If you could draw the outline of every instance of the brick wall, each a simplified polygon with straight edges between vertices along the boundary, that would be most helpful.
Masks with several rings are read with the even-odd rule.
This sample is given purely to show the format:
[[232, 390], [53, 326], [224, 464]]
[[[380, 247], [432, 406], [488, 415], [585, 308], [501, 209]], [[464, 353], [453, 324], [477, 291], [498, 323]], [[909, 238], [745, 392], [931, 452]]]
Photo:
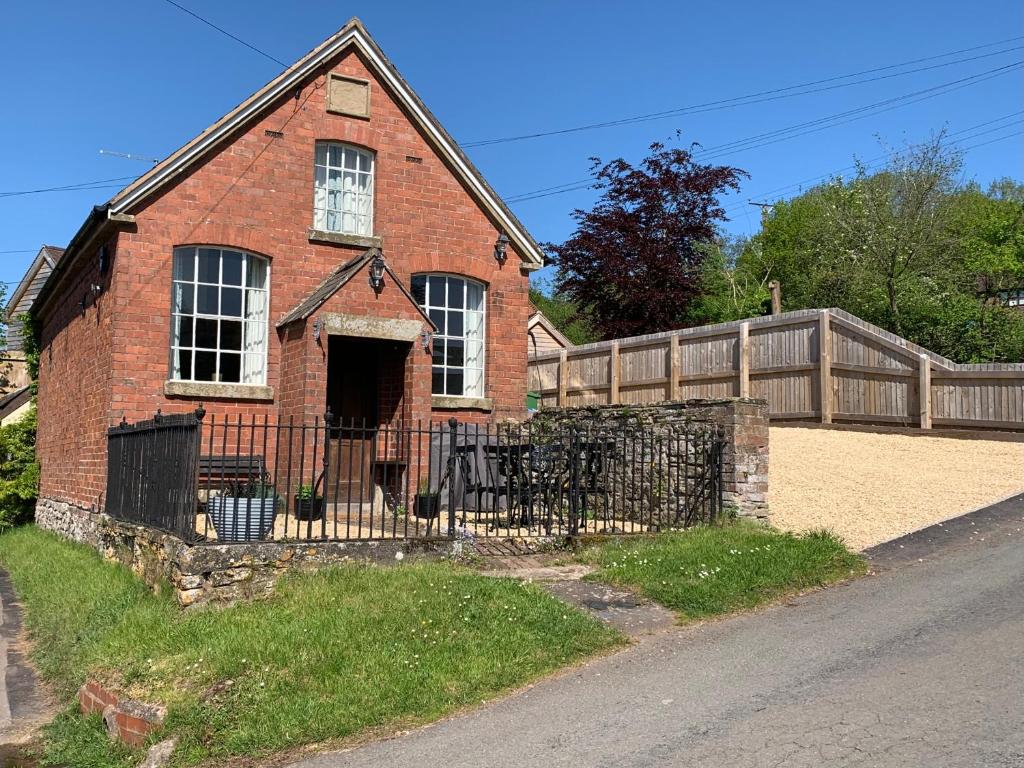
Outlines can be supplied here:
[[[271, 262], [270, 322], [274, 322], [311, 292], [333, 268], [365, 249], [311, 241], [315, 141], [336, 140], [367, 147], [376, 152], [374, 219], [388, 264], [407, 286], [414, 272], [441, 272], [467, 276], [487, 284], [486, 396], [494, 400], [494, 412], [448, 410], [435, 417], [477, 421], [523, 415], [527, 353], [523, 341], [529, 312], [527, 276], [513, 247], [504, 266], [493, 258], [493, 244], [499, 232], [378, 81], [372, 84], [371, 116], [366, 120], [326, 112], [324, 79], [327, 71], [374, 80], [362, 61], [350, 51], [329, 64], [295, 97], [289, 95], [174, 185], [132, 212], [137, 222], [111, 242], [112, 272], [96, 304], [80, 314], [79, 297], [94, 278], [95, 252], [84, 256], [85, 267], [67, 279], [42, 318], [44, 350], [39, 392], [42, 495], [86, 504], [101, 504], [105, 481], [105, 429], [123, 418], [132, 421], [150, 417], [159, 408], [168, 413], [191, 411], [201, 399], [210, 414], [268, 417], [322, 415], [321, 376], [307, 327], [270, 335], [267, 383], [275, 389], [275, 401], [166, 397], [162, 389], [168, 376], [172, 252], [175, 245], [204, 244], [238, 248], [268, 257]], [[429, 416], [429, 362], [416, 353], [406, 371], [406, 404], [412, 414]], [[293, 361], [306, 362], [303, 371], [291, 367]]]
[[[59, 500], [73, 500], [85, 506], [102, 504], [106, 471], [106, 429], [111, 424], [112, 336], [117, 317], [114, 308], [114, 287], [108, 274], [100, 275], [98, 258], [86, 258], [70, 270], [50, 303], [49, 314], [40, 328], [41, 352], [39, 370], [37, 453], [45, 469], [41, 476], [40, 495]], [[116, 236], [107, 243], [108, 251], [114, 255], [121, 244]], [[93, 291], [93, 285], [101, 286], [99, 295]]]

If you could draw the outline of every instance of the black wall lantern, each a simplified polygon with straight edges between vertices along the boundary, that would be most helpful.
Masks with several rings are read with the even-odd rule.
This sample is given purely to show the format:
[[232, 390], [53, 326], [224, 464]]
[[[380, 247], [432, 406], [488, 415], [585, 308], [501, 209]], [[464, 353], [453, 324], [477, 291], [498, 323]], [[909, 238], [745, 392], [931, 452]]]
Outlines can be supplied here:
[[380, 293], [383, 287], [383, 281], [385, 269], [385, 262], [379, 251], [370, 264], [369, 277], [369, 282], [371, 286], [376, 293]]
[[501, 232], [496, 239], [494, 246], [494, 255], [499, 264], [504, 264], [507, 258], [507, 247], [509, 243], [509, 237], [503, 232]]

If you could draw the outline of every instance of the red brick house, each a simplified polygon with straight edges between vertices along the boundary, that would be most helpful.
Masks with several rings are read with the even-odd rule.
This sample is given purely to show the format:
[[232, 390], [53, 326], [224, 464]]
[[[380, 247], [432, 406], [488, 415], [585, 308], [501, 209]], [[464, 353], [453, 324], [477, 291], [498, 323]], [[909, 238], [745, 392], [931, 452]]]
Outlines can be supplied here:
[[106, 429], [120, 421], [194, 410], [200, 403], [213, 414], [303, 421], [322, 416], [328, 406], [341, 418], [366, 418], [371, 424], [449, 418], [476, 422], [523, 415], [527, 352], [522, 339], [529, 315], [528, 273], [542, 265], [541, 250], [383, 54], [358, 20], [353, 21], [202, 133], [89, 214], [40, 293], [34, 309], [41, 345], [38, 452], [42, 470], [40, 497], [84, 508], [102, 508], [106, 469]]

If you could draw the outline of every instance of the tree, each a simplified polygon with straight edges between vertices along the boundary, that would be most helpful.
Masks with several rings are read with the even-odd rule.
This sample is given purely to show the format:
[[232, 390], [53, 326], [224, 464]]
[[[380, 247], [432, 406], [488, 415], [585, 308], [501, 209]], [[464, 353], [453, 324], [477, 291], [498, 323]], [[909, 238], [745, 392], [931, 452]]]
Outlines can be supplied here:
[[11, 526], [31, 519], [38, 490], [39, 468], [35, 454], [35, 442], [37, 422], [35, 405], [21, 420], [0, 428], [0, 524], [0, 531]]
[[989, 304], [997, 304], [1001, 293], [1024, 288], [1024, 186], [1005, 178], [991, 185], [987, 194], [976, 185], [970, 185], [953, 199], [949, 236], [955, 241], [962, 258], [955, 261], [953, 278], [959, 280], [964, 290], [975, 290]]
[[576, 232], [561, 245], [547, 245], [547, 250], [559, 268], [555, 290], [591, 315], [598, 333], [606, 339], [673, 329], [685, 325], [701, 288], [706, 251], [699, 246], [715, 239], [717, 223], [726, 219], [717, 197], [726, 190], [736, 190], [747, 173], [734, 167], [705, 165], [695, 162], [690, 151], [655, 143], [650, 146], [651, 154], [636, 167], [620, 158], [603, 165], [598, 158], [592, 158], [595, 187], [603, 192], [591, 211], [575, 210]]
[[755, 273], [739, 266], [739, 259], [752, 244], [745, 238], [724, 238], [703, 245], [705, 256], [700, 295], [693, 305], [689, 325], [699, 325], [730, 321], [765, 314], [770, 310], [770, 294], [768, 286], [771, 269]]
[[952, 201], [962, 163], [962, 155], [944, 144], [941, 134], [930, 142], [892, 153], [885, 169], [872, 175], [861, 161], [856, 161], [856, 177], [848, 184], [837, 183], [836, 194], [826, 196], [825, 214], [831, 226], [827, 231], [832, 235], [832, 249], [863, 274], [874, 277], [883, 291], [888, 313], [887, 326], [900, 335], [903, 330], [901, 311], [907, 285], [932, 269], [950, 248], [949, 225], [953, 208]]
[[[1014, 362], [1024, 360], [1024, 314], [1003, 306], [1006, 292], [1024, 288], [1024, 186], [1005, 178], [985, 189], [959, 181], [960, 155], [941, 143], [941, 138], [895, 153], [884, 168], [872, 175], [862, 164], [852, 180], [836, 178], [790, 200], [776, 203], [763, 221], [761, 231], [743, 246], [733, 265], [706, 281], [707, 288], [721, 292], [723, 283], [757, 286], [773, 278], [781, 283], [784, 310], [837, 306], [959, 362]], [[705, 322], [735, 318], [732, 309], [719, 298], [702, 302], [705, 307], [717, 308], [718, 317], [709, 317]], [[757, 305], [745, 306], [753, 314]]]

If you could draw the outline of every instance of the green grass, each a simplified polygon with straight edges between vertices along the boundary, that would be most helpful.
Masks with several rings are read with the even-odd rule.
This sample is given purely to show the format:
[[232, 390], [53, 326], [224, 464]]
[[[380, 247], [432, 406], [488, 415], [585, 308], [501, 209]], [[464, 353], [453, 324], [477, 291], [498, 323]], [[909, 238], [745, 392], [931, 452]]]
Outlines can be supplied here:
[[[103, 562], [92, 549], [66, 542], [30, 526], [0, 535], [0, 564], [7, 569], [22, 603], [38, 669], [68, 702], [88, 674], [141, 699], [169, 705], [165, 730], [180, 737], [173, 763], [183, 766], [240, 755], [261, 756], [306, 744], [349, 738], [374, 728], [390, 729], [430, 721], [463, 706], [473, 704], [624, 641], [620, 635], [530, 585], [511, 580], [488, 578], [448, 564], [422, 564], [385, 568], [352, 565], [282, 578], [274, 598], [227, 608], [180, 613], [168, 592], [154, 594], [123, 567]], [[48, 729], [45, 759], [68, 768], [131, 765], [139, 755], [107, 745], [98, 722], [66, 712]]]
[[862, 574], [865, 568], [863, 559], [847, 550], [839, 540], [827, 532], [815, 532], [797, 536], [750, 524], [736, 523], [719, 526], [703, 527], [645, 538], [607, 542], [582, 551], [578, 557], [599, 567], [589, 578], [628, 587], [676, 611], [683, 620], [691, 620], [753, 607], [789, 593]]

